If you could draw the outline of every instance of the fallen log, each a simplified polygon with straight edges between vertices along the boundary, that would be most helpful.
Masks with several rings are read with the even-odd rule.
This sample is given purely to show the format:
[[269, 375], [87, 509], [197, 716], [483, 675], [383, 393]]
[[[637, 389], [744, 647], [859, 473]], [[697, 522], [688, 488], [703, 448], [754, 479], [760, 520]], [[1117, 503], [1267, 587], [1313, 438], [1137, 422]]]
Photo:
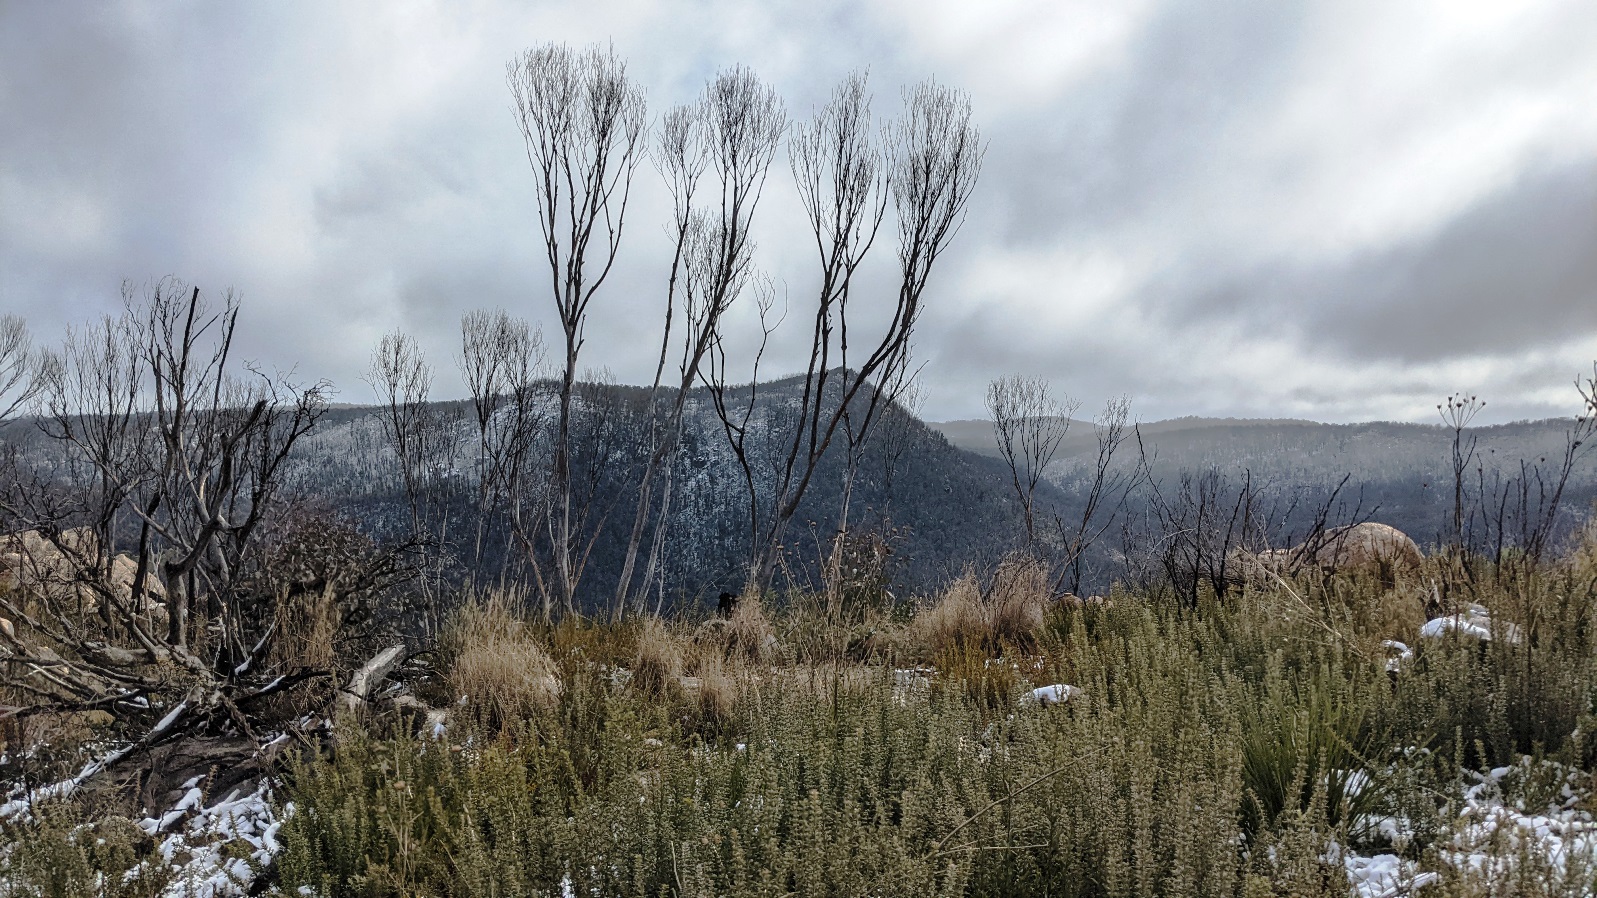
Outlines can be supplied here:
[[380, 652], [353, 674], [348, 683], [341, 691], [340, 700], [346, 710], [354, 711], [367, 702], [373, 689], [406, 659], [406, 646], [402, 643], [396, 643]]

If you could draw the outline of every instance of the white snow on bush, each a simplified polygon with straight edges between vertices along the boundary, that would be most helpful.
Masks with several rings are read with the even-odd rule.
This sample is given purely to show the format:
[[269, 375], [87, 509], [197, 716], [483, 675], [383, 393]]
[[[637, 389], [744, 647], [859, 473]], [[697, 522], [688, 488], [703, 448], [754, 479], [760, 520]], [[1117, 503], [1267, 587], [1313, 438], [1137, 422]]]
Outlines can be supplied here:
[[1396, 673], [1413, 658], [1413, 651], [1404, 643], [1396, 640], [1388, 639], [1383, 641], [1382, 646], [1387, 658], [1385, 668], [1388, 673]]
[[[1527, 757], [1518, 766], [1497, 768], [1485, 774], [1471, 774], [1479, 781], [1465, 789], [1458, 823], [1449, 841], [1437, 854], [1441, 861], [1454, 869], [1491, 880], [1501, 878], [1520, 863], [1528, 863], [1558, 884], [1567, 884], [1569, 879], [1585, 882], [1586, 888], [1569, 894], [1593, 896], [1591, 872], [1597, 867], [1597, 826], [1589, 812], [1578, 809], [1579, 799], [1569, 779], [1576, 774], [1545, 761], [1539, 769]], [[1407, 895], [1442, 878], [1437, 871], [1421, 871], [1416, 863], [1388, 854], [1362, 856], [1354, 852], [1339, 852], [1334, 846], [1329, 856], [1340, 855], [1352, 887], [1352, 898], [1394, 898]], [[1547, 773], [1562, 780], [1554, 800], [1546, 808], [1528, 809], [1515, 807], [1504, 793], [1508, 779]], [[1377, 828], [1398, 844], [1414, 835], [1402, 821], [1386, 817]]]
[[[1436, 639], [1455, 634], [1488, 642], [1493, 639], [1494, 623], [1489, 611], [1481, 605], [1472, 604], [1459, 613], [1430, 620], [1421, 627], [1418, 635], [1423, 639]], [[1500, 623], [1496, 627], [1505, 643], [1516, 644], [1520, 641], [1519, 627], [1511, 623]]]
[[[1352, 898], [1396, 898], [1409, 895], [1417, 890], [1440, 880], [1439, 873], [1419, 871], [1417, 864], [1392, 854], [1362, 856], [1350, 852], [1340, 855], [1350, 883]], [[1333, 858], [1339, 853], [1334, 847], [1327, 855]]]
[[1021, 699], [1023, 703], [1043, 705], [1062, 704], [1083, 693], [1081, 689], [1072, 685], [1057, 684], [1035, 688]]
[[224, 799], [208, 807], [203, 806], [204, 796], [197, 778], [186, 784], [187, 791], [172, 809], [139, 822], [139, 826], [159, 840], [157, 852], [173, 876], [161, 894], [170, 898], [232, 898], [245, 895], [257, 872], [269, 863], [280, 848], [276, 837], [281, 823], [270, 803], [270, 788], [264, 781], [247, 795], [235, 789]]

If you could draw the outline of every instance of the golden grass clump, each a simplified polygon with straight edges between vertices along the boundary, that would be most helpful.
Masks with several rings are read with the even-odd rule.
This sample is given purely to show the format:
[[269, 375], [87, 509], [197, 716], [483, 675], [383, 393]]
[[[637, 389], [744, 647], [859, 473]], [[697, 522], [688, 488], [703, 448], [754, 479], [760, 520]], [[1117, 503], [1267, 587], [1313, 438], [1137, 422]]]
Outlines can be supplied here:
[[665, 622], [658, 617], [650, 616], [644, 619], [637, 635], [637, 647], [632, 669], [632, 683], [640, 690], [650, 695], [663, 696], [680, 689], [685, 666], [685, 656], [683, 643]]
[[1030, 557], [1017, 556], [1004, 560], [998, 567], [987, 603], [986, 614], [988, 628], [993, 641], [1002, 644], [1017, 645], [1030, 644], [1037, 630], [1042, 627], [1051, 595], [1049, 570], [1040, 560]]
[[731, 616], [724, 631], [729, 652], [759, 663], [768, 663], [776, 657], [778, 646], [775, 631], [758, 598], [744, 595]]
[[701, 660], [698, 675], [699, 688], [697, 696], [701, 712], [706, 719], [723, 724], [731, 720], [738, 702], [740, 691], [736, 667], [730, 667], [721, 657], [707, 656]]
[[275, 608], [279, 635], [272, 648], [272, 660], [284, 668], [302, 667], [332, 669], [336, 658], [335, 640], [339, 626], [339, 614], [332, 588], [318, 592], [301, 592], [290, 596], [285, 589]]
[[964, 575], [949, 586], [935, 603], [917, 613], [910, 624], [912, 640], [922, 647], [934, 652], [969, 641], [984, 641], [986, 628], [981, 589], [974, 573], [967, 571]]
[[1586, 574], [1597, 574], [1597, 518], [1587, 521], [1574, 541], [1574, 545], [1569, 557], [1569, 564], [1575, 571]]
[[487, 726], [501, 727], [557, 702], [562, 690], [555, 666], [547, 652], [510, 610], [503, 597], [495, 595], [484, 602], [468, 603], [459, 610], [443, 638], [446, 650], [453, 659], [447, 679], [455, 695], [463, 697], [470, 713]]
[[911, 624], [912, 638], [924, 649], [935, 655], [957, 646], [974, 645], [997, 651], [1005, 646], [1030, 647], [1043, 624], [1051, 593], [1047, 569], [1039, 560], [1015, 556], [1002, 562], [995, 573], [991, 589], [984, 594], [974, 574], [969, 572], [953, 583], [934, 604], [918, 613]]

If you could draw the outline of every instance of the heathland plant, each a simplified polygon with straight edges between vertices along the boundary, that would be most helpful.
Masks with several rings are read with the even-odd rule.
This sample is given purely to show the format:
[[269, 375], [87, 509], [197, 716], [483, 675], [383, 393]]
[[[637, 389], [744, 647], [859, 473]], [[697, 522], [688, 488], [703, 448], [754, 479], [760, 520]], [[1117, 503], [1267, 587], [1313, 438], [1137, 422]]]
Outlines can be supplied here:
[[[1404, 590], [1357, 578], [1313, 578], [1200, 596], [1193, 607], [1117, 591], [1101, 603], [1050, 603], [1014, 568], [984, 590], [971, 578], [920, 604], [925, 613], [872, 618], [881, 650], [852, 661], [825, 632], [823, 601], [751, 604], [743, 621], [526, 621], [503, 596], [467, 601], [443, 633], [437, 679], [417, 692], [450, 709], [442, 732], [399, 718], [345, 715], [328, 740], [292, 760], [277, 795], [295, 807], [281, 829], [277, 874], [283, 895], [305, 887], [326, 898], [415, 895], [811, 895], [1312, 896], [1348, 894], [1338, 850], [1392, 851], [1447, 874], [1435, 895], [1542, 894], [1579, 894], [1590, 878], [1578, 863], [1552, 864], [1503, 838], [1484, 848], [1514, 871], [1495, 881], [1449, 870], [1470, 771], [1545, 758], [1502, 780], [1523, 812], [1585, 788], [1596, 762], [1590, 565], [1578, 560], [1527, 579], [1477, 580], [1478, 597], [1496, 614], [1497, 639], [1419, 641], [1383, 609], [1409, 600]], [[112, 866], [94, 856], [82, 821], [9, 825], [0, 849], [16, 894], [49, 894], [44, 882], [77, 883]], [[1049, 682], [1079, 687], [1061, 704], [1038, 704], [1027, 692]], [[1407, 636], [1417, 651], [1390, 669], [1381, 639]], [[994, 603], [1036, 610], [995, 628]], [[1405, 820], [1405, 836], [1389, 842], [1378, 820]]]

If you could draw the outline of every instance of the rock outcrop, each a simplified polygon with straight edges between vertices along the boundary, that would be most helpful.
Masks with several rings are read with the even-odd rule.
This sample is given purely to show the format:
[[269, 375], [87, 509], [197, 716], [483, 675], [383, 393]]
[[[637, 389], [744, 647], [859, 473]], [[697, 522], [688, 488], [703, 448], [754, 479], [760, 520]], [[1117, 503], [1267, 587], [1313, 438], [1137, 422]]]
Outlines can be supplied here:
[[1254, 580], [1265, 578], [1270, 574], [1285, 576], [1317, 571], [1324, 574], [1341, 573], [1374, 575], [1388, 584], [1419, 570], [1423, 556], [1417, 544], [1400, 530], [1384, 524], [1367, 522], [1355, 525], [1329, 529], [1297, 546], [1287, 549], [1270, 550], [1256, 554], [1237, 549], [1230, 559], [1240, 576]]
[[[88, 613], [97, 610], [105, 590], [125, 605], [131, 602], [137, 571], [137, 562], [125, 553], [113, 556], [105, 570], [96, 572], [101, 556], [97, 537], [88, 527], [65, 530], [52, 540], [35, 529], [0, 536], [0, 589], [33, 594]], [[145, 609], [165, 599], [165, 589], [153, 573], [147, 572], [144, 581]]]

